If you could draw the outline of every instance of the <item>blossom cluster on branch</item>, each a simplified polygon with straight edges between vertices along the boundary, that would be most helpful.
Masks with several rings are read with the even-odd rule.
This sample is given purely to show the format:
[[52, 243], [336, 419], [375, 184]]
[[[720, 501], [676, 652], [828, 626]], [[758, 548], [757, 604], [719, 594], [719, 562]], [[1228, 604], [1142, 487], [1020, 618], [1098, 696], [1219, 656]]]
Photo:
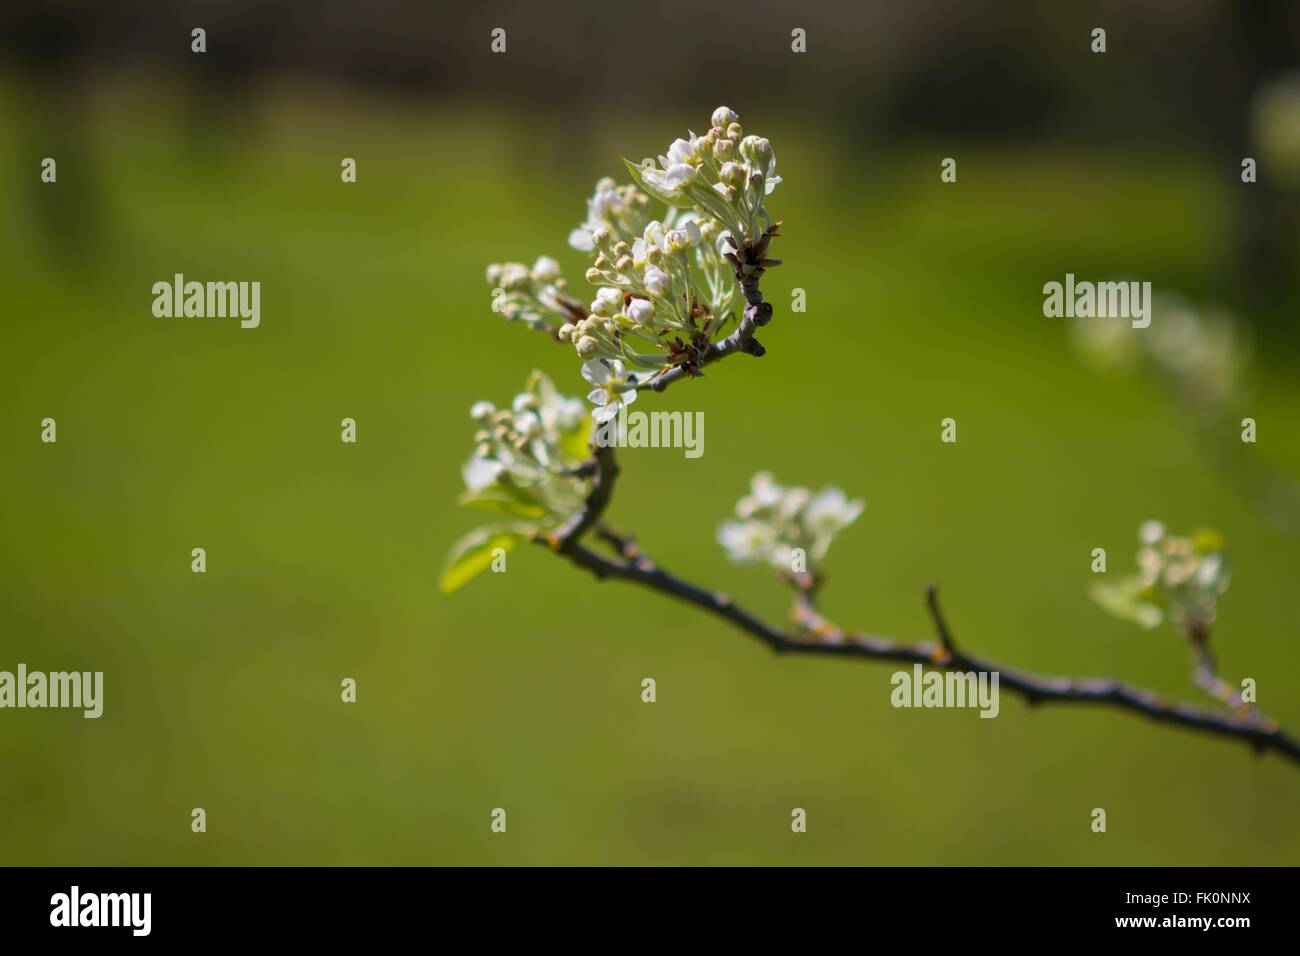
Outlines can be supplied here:
[[777, 568], [795, 572], [810, 572], [808, 561], [818, 562], [825, 556], [834, 535], [857, 519], [865, 507], [860, 500], [849, 500], [841, 488], [829, 486], [816, 493], [804, 487], [784, 487], [778, 484], [770, 473], [761, 472], [752, 479], [750, 493], [739, 500], [735, 509], [735, 519], [721, 524], [717, 534], [718, 540], [732, 560], [742, 563], [765, 562]]
[[[758, 287], [777, 230], [765, 202], [778, 182], [772, 145], [760, 137], [745, 134], [732, 110], [719, 106], [705, 135], [676, 139], [657, 163], [626, 164], [632, 183], [601, 179], [569, 244], [593, 257], [585, 277], [597, 288], [588, 306], [572, 296], [556, 262], [544, 255], [530, 268], [516, 262], [488, 269], [496, 312], [546, 332], [577, 351], [595, 408], [589, 417], [581, 400], [563, 395], [538, 371], [506, 409], [481, 401], [470, 409], [477, 426], [475, 451], [464, 469], [464, 504], [497, 512], [507, 520], [473, 531], [455, 545], [442, 577], [443, 590], [454, 590], [525, 540], [541, 543], [602, 580], [610, 578], [636, 583], [713, 614], [778, 650], [873, 659], [1000, 676], [1002, 686], [1034, 704], [1051, 702], [1110, 705], [1164, 723], [1246, 741], [1260, 751], [1273, 749], [1300, 764], [1300, 743], [1256, 709], [1253, 695], [1220, 679], [1208, 644], [1220, 597], [1228, 587], [1229, 567], [1221, 538], [1211, 531], [1178, 538], [1153, 521], [1141, 526], [1137, 573], [1093, 588], [1093, 597], [1110, 612], [1150, 629], [1168, 620], [1192, 645], [1195, 683], [1223, 707], [1197, 708], [1115, 680], [1044, 677], [997, 665], [962, 651], [941, 612], [933, 584], [925, 595], [939, 643], [907, 643], [838, 628], [817, 611], [821, 562], [836, 534], [857, 520], [865, 506], [832, 485], [819, 491], [781, 485], [768, 472], [759, 473], [716, 536], [733, 561], [771, 565], [794, 590], [793, 631], [767, 624], [725, 595], [682, 580], [667, 572], [603, 520], [619, 471], [613, 448], [594, 437], [646, 388], [656, 392], [733, 353], [765, 354], [753, 334], [773, 316]], [[1211, 364], [1185, 333], [1164, 343], [1156, 357], [1200, 372]], [[601, 554], [583, 540], [591, 534], [613, 554]]]
[[1170, 536], [1162, 523], [1153, 520], [1143, 524], [1139, 530], [1140, 547], [1137, 556], [1138, 572], [1116, 582], [1101, 582], [1092, 588], [1093, 599], [1113, 614], [1147, 629], [1155, 628], [1167, 618], [1178, 630], [1191, 637], [1208, 635], [1216, 620], [1218, 598], [1229, 588], [1230, 570], [1222, 538], [1216, 531], [1202, 528], [1189, 537]]
[[725, 106], [714, 111], [708, 131], [676, 139], [657, 160], [638, 165], [624, 161], [632, 182], [620, 185], [610, 178], [601, 178], [587, 204], [586, 218], [569, 234], [569, 245], [591, 257], [584, 278], [597, 289], [587, 306], [570, 297], [556, 261], [544, 256], [530, 269], [519, 263], [494, 264], [487, 270], [496, 309], [510, 319], [548, 330], [570, 344], [584, 361], [583, 376], [595, 387], [589, 395], [597, 422], [607, 421], [634, 399], [637, 387], [674, 366], [696, 369], [722, 337], [737, 323], [744, 296], [738, 283], [736, 251], [753, 244], [774, 225], [765, 201], [781, 180], [769, 140], [745, 133], [735, 113]]

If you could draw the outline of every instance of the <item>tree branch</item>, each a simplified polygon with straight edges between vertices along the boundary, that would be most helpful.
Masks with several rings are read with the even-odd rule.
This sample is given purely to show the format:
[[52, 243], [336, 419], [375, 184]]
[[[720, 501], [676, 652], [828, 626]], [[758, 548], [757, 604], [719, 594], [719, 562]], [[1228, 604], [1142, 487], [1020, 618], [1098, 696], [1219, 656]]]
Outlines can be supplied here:
[[614, 486], [620, 469], [615, 458], [613, 446], [596, 444], [593, 440], [592, 448], [593, 456], [578, 472], [592, 478], [592, 487], [583, 505], [560, 526], [540, 539], [557, 552], [568, 553], [574, 548], [581, 537], [600, 520], [612, 497]]
[[698, 586], [670, 574], [640, 551], [633, 540], [600, 526], [597, 534], [614, 549], [615, 557], [607, 557], [575, 542], [564, 554], [575, 564], [601, 579], [614, 578], [645, 586], [721, 618], [780, 653], [801, 653], [930, 666], [946, 671], [999, 674], [999, 687], [1011, 690], [1032, 705], [1058, 703], [1101, 705], [1134, 713], [1154, 721], [1247, 742], [1259, 752], [1273, 751], [1300, 765], [1300, 742], [1283, 731], [1276, 723], [1260, 717], [1239, 717], [1164, 699], [1156, 692], [1106, 678], [1089, 679], [1043, 676], [1013, 669], [957, 650], [937, 601], [937, 591], [933, 585], [926, 588], [926, 600], [940, 642], [902, 643], [886, 637], [844, 630], [822, 618], [802, 592], [794, 607], [795, 630], [787, 632], [761, 620], [725, 594]]
[[[666, 571], [642, 552], [632, 537], [617, 533], [600, 522], [611, 501], [618, 470], [612, 447], [593, 445], [593, 457], [580, 470], [594, 481], [584, 505], [556, 530], [537, 539], [602, 581], [611, 578], [644, 586], [721, 618], [779, 653], [801, 653], [929, 666], [945, 671], [997, 674], [1000, 688], [1007, 688], [1031, 705], [1062, 703], [1099, 705], [1139, 715], [1153, 721], [1249, 743], [1258, 753], [1273, 751], [1300, 766], [1300, 742], [1245, 702], [1217, 677], [1206, 640], [1193, 640], [1196, 684], [1238, 711], [1235, 715], [1165, 699], [1155, 692], [1107, 678], [1078, 678], [1043, 676], [1008, 668], [960, 650], [941, 610], [935, 585], [926, 586], [925, 600], [938, 642], [903, 643], [891, 638], [843, 629], [825, 619], [816, 609], [815, 597], [823, 581], [811, 573], [783, 575], [796, 592], [792, 615], [795, 629], [788, 631], [769, 624], [736, 603], [729, 595], [692, 584]], [[763, 301], [758, 285], [763, 271], [777, 262], [766, 258], [767, 246], [777, 230], [778, 222], [758, 242], [728, 254], [747, 301], [741, 322], [732, 335], [708, 348], [698, 363], [704, 365], [740, 351], [760, 357], [764, 352], [753, 333], [771, 320], [772, 307]], [[660, 392], [679, 378], [700, 373], [697, 368], [677, 364], [646, 384]], [[609, 557], [586, 546], [580, 539], [591, 530], [613, 553]]]

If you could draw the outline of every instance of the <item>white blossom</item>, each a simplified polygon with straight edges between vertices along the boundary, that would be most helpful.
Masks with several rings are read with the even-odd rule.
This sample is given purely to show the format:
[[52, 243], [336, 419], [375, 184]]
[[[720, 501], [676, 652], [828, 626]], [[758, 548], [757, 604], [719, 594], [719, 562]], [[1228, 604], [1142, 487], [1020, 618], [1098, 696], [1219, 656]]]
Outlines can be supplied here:
[[496, 483], [504, 469], [500, 462], [476, 455], [469, 459], [463, 467], [462, 472], [463, 479], [467, 489], [471, 491], [479, 491]]
[[775, 543], [775, 535], [768, 525], [759, 521], [747, 521], [743, 522], [725, 522], [718, 529], [717, 540], [727, 552], [731, 560], [743, 563], [767, 560]]
[[536, 261], [532, 270], [532, 277], [538, 281], [552, 283], [560, 277], [561, 273], [559, 263], [551, 257], [541, 256]]
[[651, 323], [654, 312], [654, 307], [647, 299], [633, 298], [626, 308], [627, 315], [632, 322], [639, 326], [647, 326]]
[[645, 271], [643, 281], [644, 286], [649, 294], [657, 297], [666, 293], [670, 286], [669, 276], [665, 272], [654, 266], [648, 266]]
[[808, 503], [804, 511], [803, 520], [808, 529], [815, 534], [835, 532], [847, 526], [857, 519], [865, 507], [861, 500], [850, 501], [839, 487], [830, 486], [817, 493]]
[[587, 361], [582, 366], [582, 376], [595, 387], [587, 396], [588, 400], [599, 406], [592, 413], [593, 419], [598, 423], [609, 421], [624, 407], [632, 403], [637, 396], [635, 375], [629, 374], [620, 360], [600, 358]]
[[810, 560], [817, 561], [824, 557], [836, 533], [856, 520], [863, 510], [863, 502], [848, 500], [843, 491], [832, 486], [815, 493], [804, 487], [783, 487], [766, 471], [753, 476], [749, 493], [738, 501], [735, 510], [738, 521], [725, 523], [719, 530], [719, 540], [736, 560], [763, 560], [775, 567], [791, 570], [795, 549], [803, 550]]
[[668, 149], [666, 166], [673, 164], [688, 164], [697, 158], [698, 148], [698, 138], [691, 134], [690, 140], [679, 138], [675, 140]]

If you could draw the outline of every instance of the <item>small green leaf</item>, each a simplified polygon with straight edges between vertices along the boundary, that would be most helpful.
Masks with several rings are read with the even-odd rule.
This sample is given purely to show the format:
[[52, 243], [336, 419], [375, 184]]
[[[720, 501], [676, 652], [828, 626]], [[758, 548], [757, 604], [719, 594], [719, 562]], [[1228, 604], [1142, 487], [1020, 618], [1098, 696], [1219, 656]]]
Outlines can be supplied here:
[[467, 491], [458, 498], [457, 504], [521, 518], [538, 518], [546, 515], [546, 508], [524, 489], [513, 486], [507, 486], [498, 484], [476, 491]]
[[678, 208], [690, 208], [695, 205], [694, 201], [683, 192], [671, 193], [660, 189], [656, 186], [650, 184], [639, 166], [624, 158], [624, 163], [637, 186], [648, 195], [670, 206]]
[[589, 417], [585, 417], [576, 429], [564, 434], [561, 439], [561, 451], [566, 460], [577, 461], [585, 460], [589, 455], [589, 447], [591, 435], [592, 421]]
[[1093, 585], [1090, 591], [1092, 598], [1102, 607], [1115, 616], [1133, 623], [1145, 629], [1153, 629], [1160, 624], [1164, 616], [1162, 608], [1145, 597], [1140, 582], [1133, 577], [1115, 583], [1099, 582]]
[[450, 553], [440, 579], [440, 588], [445, 593], [451, 593], [491, 566], [495, 549], [500, 548], [508, 552], [528, 536], [521, 529], [494, 527], [485, 527], [474, 530], [457, 541]]
[[1196, 529], [1193, 535], [1193, 545], [1196, 553], [1202, 555], [1222, 551], [1225, 543], [1223, 537], [1217, 531], [1207, 528]]

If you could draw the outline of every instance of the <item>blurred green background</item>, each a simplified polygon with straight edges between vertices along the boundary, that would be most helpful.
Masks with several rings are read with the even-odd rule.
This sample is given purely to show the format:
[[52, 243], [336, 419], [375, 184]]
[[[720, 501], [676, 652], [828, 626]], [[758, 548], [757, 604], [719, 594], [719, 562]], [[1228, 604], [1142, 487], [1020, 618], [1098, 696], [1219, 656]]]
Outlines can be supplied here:
[[[1300, 728], [1300, 656], [1292, 603], [1300, 541], [1252, 489], [1261, 472], [1287, 495], [1300, 471], [1294, 247], [1271, 284], [1243, 272], [1239, 164], [1175, 135], [1095, 138], [1025, 126], [986, 135], [926, 122], [873, 125], [866, 107], [836, 114], [842, 80], [820, 60], [805, 92], [816, 108], [734, 76], [607, 109], [524, 93], [531, 61], [510, 62], [518, 85], [475, 96], [473, 75], [442, 94], [259, 73], [240, 100], [214, 99], [188, 62], [98, 65], [70, 84], [9, 57], [0, 76], [1, 437], [0, 668], [104, 670], [105, 716], [33, 710], [0, 712], [0, 864], [1297, 864], [1300, 771], [1280, 759], [1115, 712], [1025, 705], [1005, 694], [1000, 717], [890, 707], [890, 666], [772, 656], [749, 638], [689, 608], [620, 583], [600, 583], [535, 548], [448, 597], [435, 584], [446, 549], [477, 517], [454, 507], [476, 399], [507, 401], [539, 367], [571, 395], [584, 393], [574, 354], [491, 313], [483, 271], [488, 262], [555, 255], [582, 295], [582, 258], [564, 245], [597, 176], [618, 173], [618, 156], [654, 155], [724, 101], [774, 144], [784, 180], [769, 205], [785, 223], [765, 290], [777, 311], [761, 361], [739, 356], [645, 405], [706, 412], [705, 456], [630, 449], [611, 518], [668, 568], [782, 620], [786, 597], [765, 571], [728, 565], [712, 534], [759, 469], [788, 484], [836, 483], [868, 505], [828, 556], [827, 616], [878, 633], [928, 640], [921, 588], [937, 580], [958, 641], [991, 659], [1042, 672], [1116, 676], [1196, 701], [1186, 648], [1168, 628], [1149, 635], [1109, 618], [1088, 599], [1090, 549], [1106, 547], [1112, 574], [1131, 569], [1137, 524], [1158, 517], [1180, 533], [1206, 523], [1225, 533], [1236, 569], [1214, 640], [1226, 678], [1255, 677], [1262, 708]], [[1130, 275], [1230, 309], [1255, 330], [1245, 404], [1199, 424], [1153, 374], [1097, 374], [1081, 364], [1063, 321], [1043, 318], [1041, 286], [1070, 272], [1095, 280]], [[243, 331], [233, 319], [154, 319], [150, 286], [174, 275], [262, 282], [262, 327]], [[1237, 419], [1257, 418], [1259, 444], [1239, 444]], [[39, 159], [58, 157], [58, 184], [39, 183]], [[939, 183], [939, 158], [958, 157], [958, 183]], [[339, 183], [341, 157], [358, 159], [358, 183]], [[489, 833], [491, 808], [508, 809], [508, 834]], [[939, 421], [957, 419], [959, 443], [939, 443]], [[358, 444], [339, 442], [341, 418], [357, 419]], [[43, 417], [58, 419], [58, 444], [39, 442]], [[358, 704], [339, 702], [342, 678], [358, 680]], [[207, 549], [208, 573], [190, 573], [191, 548]], [[808, 810], [808, 833], [790, 834], [794, 806]], [[1091, 808], [1107, 809], [1109, 832], [1090, 832]], [[208, 833], [190, 832], [192, 807], [207, 809]], [[658, 703], [640, 702], [642, 678], [657, 679]], [[789, 313], [794, 287], [807, 290], [807, 313]], [[1082, 44], [1061, 72], [1089, 68]], [[667, 40], [656, 54], [669, 73], [677, 62]]]

